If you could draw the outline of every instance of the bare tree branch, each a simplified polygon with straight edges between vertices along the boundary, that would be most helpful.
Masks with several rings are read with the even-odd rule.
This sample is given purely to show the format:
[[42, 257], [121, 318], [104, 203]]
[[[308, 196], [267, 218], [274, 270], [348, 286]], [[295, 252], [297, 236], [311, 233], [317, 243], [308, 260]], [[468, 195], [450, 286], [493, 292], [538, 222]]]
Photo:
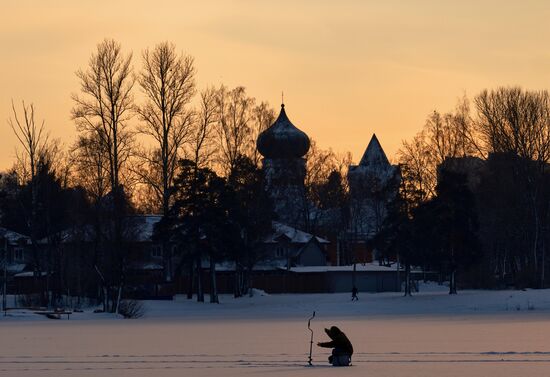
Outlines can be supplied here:
[[[142, 169], [139, 174], [143, 181], [153, 185], [155, 193], [161, 187], [161, 206], [163, 214], [167, 214], [170, 202], [177, 161], [182, 151], [183, 146], [188, 140], [193, 118], [193, 112], [189, 108], [189, 104], [195, 92], [195, 88], [193, 58], [187, 55], [178, 55], [173, 44], [165, 42], [159, 44], [152, 50], [147, 49], [142, 53], [143, 68], [138, 81], [146, 97], [145, 104], [135, 108], [142, 122], [138, 131], [153, 138], [156, 144], [154, 152], [148, 154], [148, 158], [142, 160], [150, 165], [148, 169]], [[151, 157], [155, 157], [159, 160], [153, 163]], [[159, 169], [161, 174], [156, 174], [155, 169]]]

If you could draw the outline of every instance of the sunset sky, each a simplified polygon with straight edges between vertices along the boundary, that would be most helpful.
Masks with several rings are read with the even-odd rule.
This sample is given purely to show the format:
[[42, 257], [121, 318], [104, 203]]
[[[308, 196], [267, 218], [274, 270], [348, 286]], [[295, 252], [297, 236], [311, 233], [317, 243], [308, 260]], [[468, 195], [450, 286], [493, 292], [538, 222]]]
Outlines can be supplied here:
[[0, 118], [2, 130], [0, 140], [0, 170], [11, 166], [15, 153], [16, 140], [6, 121], [11, 115], [11, 98], [18, 102], [22, 99], [35, 104], [38, 120], [44, 119], [52, 135], [70, 145], [76, 134], [74, 123], [70, 120], [71, 96], [80, 87], [74, 71], [85, 67], [98, 42], [106, 37], [118, 40], [126, 52], [134, 51], [134, 68], [139, 69], [141, 50], [166, 40], [174, 42], [178, 49], [195, 57], [198, 87], [223, 84], [230, 86], [244, 85], [251, 96], [267, 101], [278, 110], [283, 90], [287, 112], [294, 124], [325, 148], [331, 147], [338, 152], [351, 151], [357, 163], [372, 134], [376, 133], [390, 159], [394, 156], [402, 141], [411, 138], [422, 126], [427, 115], [435, 109], [443, 111], [451, 110], [464, 93], [471, 97], [483, 89], [517, 84], [529, 89], [547, 89], [550, 85], [550, 2], [544, 1], [322, 1], [318, 0], [240, 1], [102, 1], [24, 1], [0, 0]]

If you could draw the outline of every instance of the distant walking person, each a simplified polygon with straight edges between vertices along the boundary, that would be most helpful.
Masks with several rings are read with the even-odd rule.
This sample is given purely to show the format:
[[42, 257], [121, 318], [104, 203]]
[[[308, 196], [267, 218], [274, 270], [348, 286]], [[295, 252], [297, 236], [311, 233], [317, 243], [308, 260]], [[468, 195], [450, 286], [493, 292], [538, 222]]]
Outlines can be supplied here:
[[349, 366], [351, 362], [351, 357], [354, 351], [351, 343], [345, 334], [336, 326], [333, 326], [329, 329], [325, 329], [325, 331], [332, 341], [326, 342], [320, 342], [316, 344], [320, 347], [333, 348], [332, 354], [328, 359], [330, 364], [334, 366]]
[[358, 290], [356, 286], [353, 286], [352, 291], [352, 301], [358, 301]]

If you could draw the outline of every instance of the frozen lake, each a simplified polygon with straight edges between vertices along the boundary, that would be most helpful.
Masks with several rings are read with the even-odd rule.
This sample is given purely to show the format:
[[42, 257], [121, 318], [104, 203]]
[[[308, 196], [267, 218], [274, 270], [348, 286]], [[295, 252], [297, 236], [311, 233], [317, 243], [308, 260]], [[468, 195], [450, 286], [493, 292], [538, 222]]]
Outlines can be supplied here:
[[[360, 295], [360, 302], [350, 303], [348, 295], [281, 295], [238, 299], [223, 296], [221, 305], [201, 304], [186, 301], [146, 303], [149, 308], [144, 319], [123, 320], [100, 314], [78, 313], [70, 320], [51, 320], [38, 318], [33, 314], [22, 312], [0, 320], [0, 376], [245, 376], [249, 375], [280, 376], [408, 376], [427, 377], [550, 376], [550, 290], [518, 292], [464, 292], [453, 298], [442, 292], [426, 292], [411, 298], [403, 298], [396, 294]], [[313, 367], [306, 367], [309, 342], [307, 319], [313, 309], [318, 315], [312, 322], [316, 342], [327, 340], [322, 328], [336, 324], [347, 334], [355, 348], [352, 367], [334, 369], [325, 362], [330, 350], [313, 347]]]

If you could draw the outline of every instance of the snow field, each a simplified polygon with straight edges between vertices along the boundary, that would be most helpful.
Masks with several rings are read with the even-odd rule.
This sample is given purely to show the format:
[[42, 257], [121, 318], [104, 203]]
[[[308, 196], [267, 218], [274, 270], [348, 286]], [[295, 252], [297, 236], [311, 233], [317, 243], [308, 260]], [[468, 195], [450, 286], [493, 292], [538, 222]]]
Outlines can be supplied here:
[[[360, 294], [360, 301], [351, 304], [349, 295], [274, 295], [237, 299], [222, 295], [220, 305], [179, 300], [172, 302], [147, 302], [148, 311], [145, 317], [135, 320], [122, 320], [107, 314], [75, 313], [71, 320], [49, 320], [23, 311], [17, 316], [0, 318], [0, 376], [39, 376], [43, 377], [64, 376], [230, 376], [346, 376], [485, 377], [550, 376], [550, 291], [468, 291], [451, 298], [442, 289], [434, 288], [410, 298], [404, 298], [397, 294]], [[313, 346], [313, 367], [306, 367], [309, 348], [309, 333], [306, 320], [314, 309], [318, 312], [312, 323], [314, 342], [327, 340], [322, 328], [335, 324], [345, 332], [353, 343], [356, 351], [351, 368], [332, 368], [325, 362], [330, 350]], [[516, 304], [525, 303], [525, 309], [516, 310]]]

